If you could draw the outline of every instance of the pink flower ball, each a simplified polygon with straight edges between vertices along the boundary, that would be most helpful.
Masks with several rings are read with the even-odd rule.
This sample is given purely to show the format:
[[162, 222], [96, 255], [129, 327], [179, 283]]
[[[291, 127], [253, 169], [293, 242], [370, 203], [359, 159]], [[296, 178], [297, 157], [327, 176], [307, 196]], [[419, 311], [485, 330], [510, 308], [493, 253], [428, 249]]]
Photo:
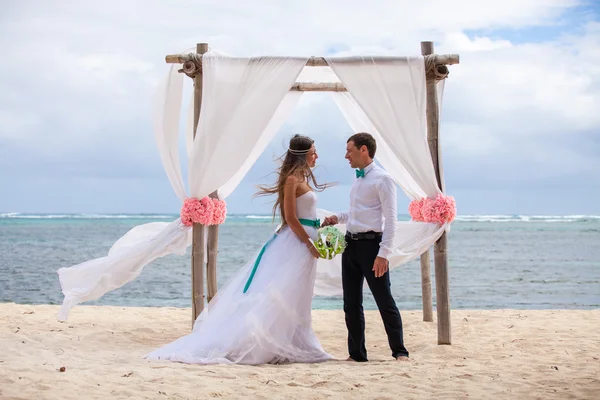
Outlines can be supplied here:
[[196, 208], [195, 220], [194, 222], [204, 225], [209, 225], [211, 224], [214, 205], [209, 197], [205, 197], [200, 200], [200, 207]]
[[216, 199], [212, 199], [214, 205], [212, 219], [211, 224], [216, 225], [223, 224], [226, 219], [227, 210], [226, 206], [226, 202], [223, 200]]
[[423, 217], [422, 212], [423, 203], [425, 199], [421, 199], [419, 200], [413, 200], [409, 205], [409, 213], [413, 221], [422, 222], [424, 221]]
[[456, 206], [455, 199], [451, 196], [447, 196], [442, 194], [438, 194], [435, 199], [427, 198], [423, 204], [422, 213], [424, 221], [439, 224], [449, 223], [453, 221], [456, 215]]
[[437, 204], [436, 211], [437, 220], [440, 224], [452, 222], [456, 216], [456, 204], [455, 200], [452, 196], [440, 195], [436, 199]]
[[194, 222], [195, 211], [199, 206], [199, 200], [195, 198], [186, 198], [180, 212], [180, 215], [182, 223], [187, 226], [192, 226]]
[[212, 220], [214, 205], [210, 198], [206, 197], [200, 200], [196, 198], [187, 198], [185, 200], [180, 213], [182, 223], [187, 226], [192, 226], [195, 222], [204, 225], [209, 225]]

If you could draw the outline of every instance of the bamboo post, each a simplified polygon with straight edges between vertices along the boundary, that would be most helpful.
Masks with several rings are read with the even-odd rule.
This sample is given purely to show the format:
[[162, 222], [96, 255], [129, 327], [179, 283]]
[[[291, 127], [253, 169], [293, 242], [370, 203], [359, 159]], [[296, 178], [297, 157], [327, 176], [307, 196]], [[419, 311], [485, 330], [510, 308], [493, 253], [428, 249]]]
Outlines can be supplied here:
[[[219, 226], [217, 225], [211, 225], [208, 229], [208, 248], [207, 279], [208, 303], [212, 300], [217, 293], [217, 275], [216, 271], [217, 267], [218, 243]], [[209, 195], [213, 198], [217, 198], [217, 193], [216, 191]]]
[[422, 299], [423, 321], [428, 322], [433, 322], [432, 288], [431, 281], [431, 272], [430, 251], [429, 249], [420, 256], [421, 273]]
[[[205, 248], [204, 225], [194, 223], [193, 228], [192, 251], [192, 267], [191, 271], [192, 291], [192, 326], [200, 313], [204, 307], [204, 264]], [[202, 90], [203, 86], [202, 69], [198, 68], [194, 76], [194, 129], [193, 134], [195, 138], [197, 128], [199, 120], [202, 98]], [[208, 51], [208, 44], [204, 43], [199, 43], [196, 48], [196, 52], [201, 55]]]
[[[447, 259], [447, 237], [445, 231], [434, 245], [434, 257], [436, 289], [436, 305], [438, 325], [438, 345], [451, 345], [451, 320], [450, 315], [449, 292], [448, 266]], [[437, 94], [437, 80], [429, 75], [426, 84], [426, 94], [427, 102], [426, 106], [427, 124], [427, 137], [438, 186], [442, 190], [440, 171], [439, 148], [439, 112]], [[429, 55], [434, 53], [434, 49], [433, 42], [421, 42], [421, 51], [423, 55]]]
[[[433, 322], [433, 307], [431, 281], [431, 272], [430, 249], [427, 249], [420, 257], [421, 275], [422, 297], [423, 321], [428, 322]], [[423, 46], [425, 42], [422, 42], [421, 47], [423, 56], [431, 56], [433, 53], [433, 48], [429, 49]], [[429, 128], [428, 130], [428, 136], [429, 134]]]

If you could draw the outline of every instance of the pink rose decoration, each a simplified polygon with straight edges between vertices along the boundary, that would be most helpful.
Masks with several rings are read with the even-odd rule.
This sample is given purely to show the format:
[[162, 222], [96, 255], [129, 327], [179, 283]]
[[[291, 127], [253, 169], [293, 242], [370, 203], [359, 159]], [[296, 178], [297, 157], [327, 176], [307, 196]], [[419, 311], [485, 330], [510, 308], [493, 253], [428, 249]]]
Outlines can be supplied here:
[[203, 225], [210, 225], [212, 221], [212, 217], [214, 208], [214, 204], [209, 197], [204, 197], [200, 202], [201, 207], [197, 209], [196, 218], [194, 222], [199, 223]]
[[422, 212], [423, 203], [425, 199], [422, 199], [418, 200], [413, 200], [409, 205], [409, 213], [411, 217], [414, 221], [420, 222], [424, 221], [423, 217]]
[[436, 209], [437, 222], [441, 224], [445, 223], [449, 223], [453, 221], [456, 216], [456, 203], [454, 197], [439, 194], [436, 199], [437, 206]]
[[423, 202], [423, 204], [421, 212], [423, 217], [423, 221], [426, 222], [435, 222], [436, 218], [435, 205], [435, 200], [431, 198], [425, 198]]
[[441, 224], [449, 223], [453, 221], [456, 215], [456, 204], [455, 199], [451, 196], [447, 196], [443, 194], [438, 194], [434, 199], [430, 198], [425, 198], [420, 200], [416, 200], [410, 203], [409, 208], [409, 213], [414, 221], [420, 221]]
[[212, 199], [214, 204], [213, 213], [211, 224], [216, 225], [217, 225], [221, 224], [225, 222], [227, 212], [226, 203], [224, 200], [214, 199]]
[[195, 223], [199, 223], [207, 226], [212, 221], [212, 217], [214, 205], [212, 201], [207, 197], [200, 200], [196, 198], [187, 198], [185, 200], [180, 213], [182, 223], [187, 226], [191, 226]]
[[180, 212], [181, 220], [184, 225], [191, 226], [195, 223], [198, 223], [204, 225], [214, 225], [221, 224], [225, 221], [227, 211], [225, 201], [208, 197], [205, 197], [199, 201], [197, 198], [186, 198]]
[[195, 198], [186, 198], [180, 212], [180, 215], [182, 223], [187, 226], [192, 226], [194, 222], [195, 211], [199, 206], [199, 200]]

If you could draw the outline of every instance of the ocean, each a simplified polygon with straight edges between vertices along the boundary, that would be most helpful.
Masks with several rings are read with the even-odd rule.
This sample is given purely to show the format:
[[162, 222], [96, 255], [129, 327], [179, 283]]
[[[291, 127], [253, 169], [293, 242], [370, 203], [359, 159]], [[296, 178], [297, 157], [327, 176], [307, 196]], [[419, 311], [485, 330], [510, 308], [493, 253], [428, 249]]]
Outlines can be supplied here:
[[[456, 309], [588, 309], [600, 307], [600, 216], [580, 215], [558, 216], [483, 215], [457, 216], [448, 237], [451, 308]], [[24, 304], [60, 304], [63, 299], [56, 270], [106, 255], [111, 245], [132, 227], [146, 222], [175, 220], [177, 215], [63, 215], [0, 213], [0, 302], [12, 302]], [[138, 279], [88, 304], [95, 305], [190, 307], [190, 251], [184, 256], [172, 255], [156, 260], [145, 268]], [[218, 265], [219, 287], [259, 250], [272, 233], [276, 225], [268, 215], [230, 215], [220, 229]], [[394, 296], [401, 311], [421, 309], [420, 265], [418, 258], [394, 270], [391, 277]], [[313, 303], [314, 309], [342, 309], [342, 298], [316, 297]], [[365, 309], [377, 309], [368, 289], [365, 293]], [[432, 264], [433, 293], [435, 306], [435, 287]], [[408, 220], [408, 216], [400, 216], [400, 220]]]

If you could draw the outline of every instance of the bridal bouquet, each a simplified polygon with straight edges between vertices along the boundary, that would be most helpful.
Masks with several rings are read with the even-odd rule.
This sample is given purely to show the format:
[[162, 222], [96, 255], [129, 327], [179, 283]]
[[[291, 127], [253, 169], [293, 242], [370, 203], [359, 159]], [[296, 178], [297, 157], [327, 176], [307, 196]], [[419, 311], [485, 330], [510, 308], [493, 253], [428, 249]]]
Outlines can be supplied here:
[[344, 235], [341, 231], [333, 226], [327, 226], [317, 230], [318, 238], [315, 244], [315, 246], [319, 252], [322, 258], [330, 260], [334, 258], [338, 254], [342, 253], [346, 247], [346, 243]]

